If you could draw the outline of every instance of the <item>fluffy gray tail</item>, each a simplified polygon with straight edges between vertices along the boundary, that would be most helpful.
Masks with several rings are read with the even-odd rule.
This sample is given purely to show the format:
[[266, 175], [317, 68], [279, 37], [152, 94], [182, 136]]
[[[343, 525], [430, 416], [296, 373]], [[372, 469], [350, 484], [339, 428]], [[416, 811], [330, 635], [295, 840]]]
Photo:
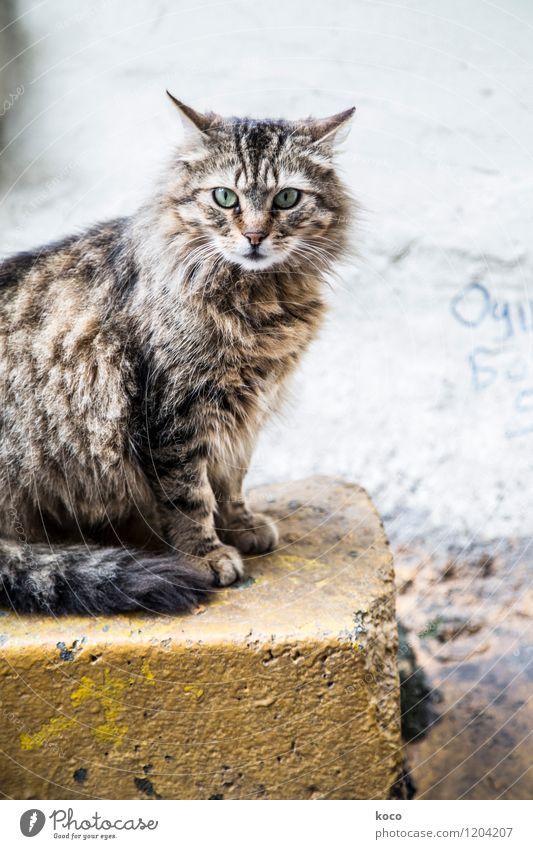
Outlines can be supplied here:
[[192, 608], [209, 588], [209, 583], [176, 554], [160, 556], [116, 548], [92, 547], [73, 545], [57, 548], [43, 544], [28, 545], [0, 539], [0, 605], [21, 612], [44, 612], [56, 614], [98, 614], [137, 611], [181, 612]]

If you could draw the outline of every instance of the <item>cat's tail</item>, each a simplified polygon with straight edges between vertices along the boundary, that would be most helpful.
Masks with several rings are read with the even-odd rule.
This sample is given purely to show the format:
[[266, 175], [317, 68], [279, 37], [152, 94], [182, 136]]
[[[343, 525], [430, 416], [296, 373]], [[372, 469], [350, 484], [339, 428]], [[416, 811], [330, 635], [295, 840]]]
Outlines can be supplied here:
[[21, 612], [43, 612], [57, 614], [99, 614], [136, 611], [173, 613], [190, 610], [209, 589], [209, 581], [176, 554], [158, 556], [154, 554], [109, 547], [88, 547], [84, 545], [71, 545], [59, 548], [43, 544], [29, 544], [0, 539], [0, 605]]

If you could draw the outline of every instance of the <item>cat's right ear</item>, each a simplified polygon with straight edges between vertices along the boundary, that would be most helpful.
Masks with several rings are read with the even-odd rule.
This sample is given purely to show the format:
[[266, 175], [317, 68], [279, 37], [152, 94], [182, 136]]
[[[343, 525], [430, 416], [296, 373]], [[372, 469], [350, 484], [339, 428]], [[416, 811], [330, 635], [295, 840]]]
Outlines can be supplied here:
[[198, 112], [180, 101], [176, 98], [167, 90], [167, 94], [170, 99], [179, 112], [185, 136], [186, 142], [190, 144], [202, 144], [206, 141], [206, 137], [210, 128], [219, 120], [219, 116], [212, 113], [203, 114]]

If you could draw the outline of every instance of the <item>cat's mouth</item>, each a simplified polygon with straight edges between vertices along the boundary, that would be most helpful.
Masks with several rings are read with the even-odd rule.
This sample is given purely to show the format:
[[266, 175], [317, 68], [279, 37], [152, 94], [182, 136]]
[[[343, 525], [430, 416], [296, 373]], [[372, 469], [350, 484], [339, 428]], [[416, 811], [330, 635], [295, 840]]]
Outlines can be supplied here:
[[265, 271], [286, 262], [291, 253], [288, 249], [282, 250], [273, 247], [269, 241], [265, 241], [262, 245], [240, 245], [236, 248], [232, 246], [229, 250], [223, 244], [219, 248], [219, 252], [230, 262], [237, 265], [243, 270], [256, 272]]
[[266, 270], [276, 263], [276, 258], [266, 254], [258, 252], [247, 252], [249, 253], [239, 255], [236, 259], [238, 265], [245, 270], [252, 271]]
[[231, 260], [236, 263], [245, 270], [252, 271], [260, 271], [265, 270], [278, 263], [282, 259], [270, 250], [263, 250], [258, 246], [249, 249], [244, 252], [232, 252], [231, 256]]

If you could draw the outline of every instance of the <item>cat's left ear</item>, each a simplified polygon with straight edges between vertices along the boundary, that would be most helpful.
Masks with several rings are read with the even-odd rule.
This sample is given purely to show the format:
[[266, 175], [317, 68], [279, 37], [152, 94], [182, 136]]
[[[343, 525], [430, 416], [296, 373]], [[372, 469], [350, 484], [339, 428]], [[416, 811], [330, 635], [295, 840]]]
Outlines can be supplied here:
[[176, 98], [167, 90], [167, 94], [179, 112], [187, 142], [203, 142], [209, 130], [213, 125], [221, 120], [219, 116], [213, 113], [202, 114], [183, 103]]
[[306, 124], [311, 134], [313, 145], [330, 147], [343, 141], [347, 137], [350, 127], [350, 123], [357, 108], [353, 107], [352, 108], [323, 119], [307, 119]]

